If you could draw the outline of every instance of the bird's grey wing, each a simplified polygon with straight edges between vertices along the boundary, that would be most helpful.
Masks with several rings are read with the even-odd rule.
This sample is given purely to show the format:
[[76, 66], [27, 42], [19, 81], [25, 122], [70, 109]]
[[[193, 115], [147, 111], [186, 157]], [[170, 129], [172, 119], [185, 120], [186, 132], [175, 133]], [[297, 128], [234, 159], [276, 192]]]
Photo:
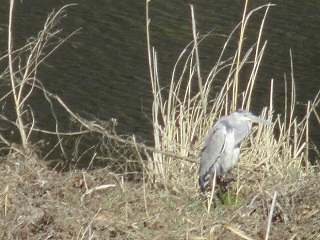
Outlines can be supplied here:
[[216, 170], [217, 177], [218, 176], [222, 175], [223, 171], [220, 159], [225, 149], [226, 145], [226, 137], [228, 133], [227, 127], [223, 124], [217, 124], [212, 128], [210, 129], [204, 142], [202, 149], [200, 158], [199, 179], [199, 184], [202, 188], [206, 186], [210, 180], [210, 179]]

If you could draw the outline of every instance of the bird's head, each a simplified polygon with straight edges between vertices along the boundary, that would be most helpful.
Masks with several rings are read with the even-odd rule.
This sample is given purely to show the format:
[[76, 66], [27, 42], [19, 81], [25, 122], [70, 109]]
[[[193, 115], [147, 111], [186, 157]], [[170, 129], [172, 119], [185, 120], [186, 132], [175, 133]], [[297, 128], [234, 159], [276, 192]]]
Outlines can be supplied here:
[[261, 118], [257, 116], [256, 116], [250, 112], [242, 109], [239, 109], [234, 113], [237, 114], [237, 118], [243, 120], [248, 121], [248, 120], [255, 123], [258, 123], [271, 124], [271, 122]]

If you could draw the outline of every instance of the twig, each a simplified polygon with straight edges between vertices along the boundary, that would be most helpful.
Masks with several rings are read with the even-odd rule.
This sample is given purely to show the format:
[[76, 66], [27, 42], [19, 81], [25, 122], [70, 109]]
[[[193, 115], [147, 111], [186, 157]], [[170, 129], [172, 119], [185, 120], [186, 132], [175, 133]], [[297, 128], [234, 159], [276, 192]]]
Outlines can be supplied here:
[[200, 91], [201, 100], [203, 111], [203, 116], [206, 116], [206, 110], [207, 106], [206, 101], [204, 95], [202, 80], [201, 73], [199, 56], [198, 43], [197, 38], [198, 40], [198, 35], [196, 32], [196, 23], [194, 13], [194, 9], [192, 4], [191, 6], [192, 25], [193, 38], [194, 40], [194, 46], [196, 61], [197, 73], [198, 77], [199, 93]]
[[12, 32], [13, 26], [13, 13], [15, 0], [11, 0], [10, 3], [9, 17], [8, 34], [8, 56], [9, 64], [8, 62], [10, 74], [11, 86], [13, 93], [15, 107], [16, 115], [17, 119], [16, 119], [22, 142], [24, 148], [27, 144], [27, 138], [25, 130], [25, 125], [22, 118], [23, 113], [20, 111], [22, 111], [20, 103], [18, 99], [18, 93], [16, 88], [16, 84], [15, 73], [13, 67], [12, 48], [13, 50], [13, 36]]
[[245, 233], [239, 229], [236, 228], [230, 225], [226, 224], [223, 226], [225, 227], [238, 236], [244, 239], [249, 240], [253, 240], [253, 239], [245, 235]]
[[269, 214], [268, 219], [268, 221], [266, 233], [265, 240], [268, 240], [271, 226], [273, 214], [275, 206], [277, 194], [276, 190], [273, 197], [272, 203]]
[[131, 140], [125, 139], [117, 135], [113, 134], [112, 134], [102, 126], [91, 121], [89, 121], [79, 116], [72, 111], [63, 101], [60, 97], [49, 92], [46, 89], [42, 88], [43, 92], [44, 90], [48, 96], [58, 101], [61, 106], [76, 120], [83, 126], [92, 132], [96, 132], [101, 134], [104, 135], [110, 139], [112, 139], [118, 141], [118, 142], [128, 144], [147, 151], [150, 151], [172, 157], [180, 159], [184, 161], [190, 162], [193, 163], [198, 163], [198, 161], [193, 157], [183, 156], [172, 152], [160, 150], [153, 147], [148, 146], [142, 143], [138, 143], [133, 140]]

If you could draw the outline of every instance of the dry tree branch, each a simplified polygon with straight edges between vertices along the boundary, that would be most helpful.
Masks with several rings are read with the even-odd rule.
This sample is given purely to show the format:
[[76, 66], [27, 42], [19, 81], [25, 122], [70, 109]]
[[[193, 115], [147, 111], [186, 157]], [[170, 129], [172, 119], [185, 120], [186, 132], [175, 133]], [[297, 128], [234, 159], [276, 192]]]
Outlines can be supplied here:
[[13, 20], [14, 0], [10, 0], [9, 20], [8, 31], [8, 56], [9, 64], [8, 62], [10, 73], [11, 86], [13, 93], [14, 100], [16, 115], [17, 119], [16, 119], [22, 142], [23, 146], [26, 147], [27, 143], [27, 136], [25, 127], [25, 123], [23, 121], [22, 117], [23, 113], [23, 109], [21, 109], [21, 106], [19, 100], [17, 89], [17, 81], [13, 67], [13, 58], [12, 54], [13, 44]]
[[[54, 30], [54, 29], [62, 18], [66, 16], [65, 11], [66, 8], [76, 4], [65, 5], [57, 11], [49, 14], [43, 28], [39, 33], [37, 37], [23, 47], [17, 50], [13, 51], [13, 16], [15, 0], [10, 0], [8, 32], [8, 53], [5, 57], [7, 56], [9, 61], [8, 66], [11, 85], [11, 90], [0, 99], [2, 101], [12, 94], [13, 96], [16, 114], [15, 126], [16, 126], [19, 132], [22, 143], [24, 149], [28, 148], [27, 144], [34, 130], [35, 119], [31, 107], [26, 108], [26, 102], [31, 98], [37, 81], [36, 76], [39, 65], [46, 59], [59, 47], [79, 30], [79, 29], [73, 32], [63, 39], [59, 39], [58, 42], [52, 42], [52, 38], [56, 36], [61, 30]], [[21, 62], [20, 55], [25, 52], [27, 56], [26, 62], [21, 67]], [[52, 44], [56, 45], [47, 54], [43, 54], [44, 49]], [[26, 114], [30, 113], [32, 118], [31, 123], [25, 122]], [[14, 70], [14, 64], [19, 60], [18, 70]], [[7, 70], [5, 70], [2, 75], [3, 76], [6, 74]], [[5, 120], [8, 118], [1, 117]], [[15, 57], [14, 54], [18, 54]]]
[[40, 88], [41, 88], [44, 93], [49, 97], [56, 100], [68, 113], [68, 114], [78, 122], [89, 131], [91, 132], [95, 132], [107, 137], [107, 138], [112, 139], [120, 143], [128, 144], [132, 146], [136, 147], [142, 150], [149, 151], [161, 154], [179, 159], [189, 162], [193, 163], [197, 163], [197, 159], [196, 161], [194, 157], [183, 156], [172, 152], [160, 150], [153, 147], [148, 146], [142, 143], [138, 143], [135, 139], [125, 139], [115, 134], [113, 134], [109, 131], [107, 130], [101, 125], [93, 121], [89, 121], [81, 117], [72, 111], [63, 101], [59, 96], [53, 94], [48, 91], [42, 86], [36, 86]]

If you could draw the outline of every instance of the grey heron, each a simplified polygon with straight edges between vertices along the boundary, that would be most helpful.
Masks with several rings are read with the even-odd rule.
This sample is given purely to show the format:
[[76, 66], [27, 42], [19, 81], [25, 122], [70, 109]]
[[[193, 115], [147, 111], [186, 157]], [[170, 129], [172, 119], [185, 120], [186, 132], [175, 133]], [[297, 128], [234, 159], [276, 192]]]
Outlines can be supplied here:
[[236, 165], [238, 161], [240, 150], [240, 144], [248, 135], [251, 129], [253, 122], [270, 123], [270, 122], [256, 116], [245, 110], [240, 109], [228, 115], [224, 116], [218, 119], [212, 128], [208, 132], [203, 144], [200, 156], [199, 179], [199, 185], [202, 191], [211, 186], [215, 175], [218, 181]]

